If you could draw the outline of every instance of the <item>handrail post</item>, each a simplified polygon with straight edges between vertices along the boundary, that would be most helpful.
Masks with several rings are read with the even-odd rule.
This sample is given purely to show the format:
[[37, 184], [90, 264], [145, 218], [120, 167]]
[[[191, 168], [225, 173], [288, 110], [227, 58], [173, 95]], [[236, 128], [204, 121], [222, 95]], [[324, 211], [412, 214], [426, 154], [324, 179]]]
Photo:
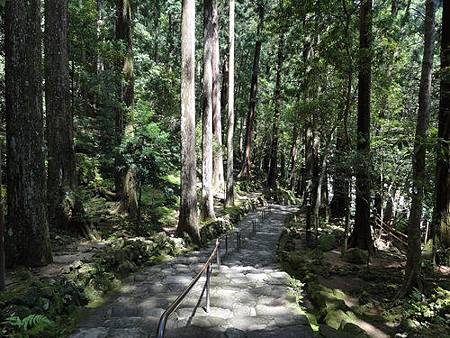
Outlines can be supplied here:
[[236, 234], [236, 251], [239, 251], [240, 249], [240, 231], [237, 231]]
[[220, 249], [220, 243], [218, 240], [217, 253], [217, 263], [218, 269], [220, 272], [221, 268], [221, 264]]
[[206, 271], [206, 308], [206, 312], [209, 313], [210, 311], [210, 288], [211, 270], [211, 265], [210, 263]]

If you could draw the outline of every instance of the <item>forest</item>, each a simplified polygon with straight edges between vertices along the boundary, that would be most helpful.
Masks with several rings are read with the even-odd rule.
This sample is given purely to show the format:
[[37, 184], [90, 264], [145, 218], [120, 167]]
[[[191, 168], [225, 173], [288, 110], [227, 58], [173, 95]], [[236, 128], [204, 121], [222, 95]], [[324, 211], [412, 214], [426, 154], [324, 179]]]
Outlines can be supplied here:
[[0, 337], [138, 338], [143, 337], [344, 337], [450, 337], [450, 0], [441, 0], [49, 0], [1, 0], [0, 11]]

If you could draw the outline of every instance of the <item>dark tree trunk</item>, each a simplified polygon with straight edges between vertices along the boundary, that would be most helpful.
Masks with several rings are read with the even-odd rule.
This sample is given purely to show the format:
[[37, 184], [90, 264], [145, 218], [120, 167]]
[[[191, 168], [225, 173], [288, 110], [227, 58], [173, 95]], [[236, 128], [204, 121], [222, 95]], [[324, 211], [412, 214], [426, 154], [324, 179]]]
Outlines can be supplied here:
[[437, 171], [436, 175], [434, 219], [432, 229], [432, 239], [439, 238], [442, 244], [449, 246], [450, 228], [450, 69], [450, 3], [444, 0], [443, 5], [442, 32], [441, 47], [441, 79], [440, 100], [439, 117], [438, 138], [439, 142], [437, 152], [437, 161], [436, 165]]
[[116, 139], [115, 182], [116, 192], [121, 202], [121, 210], [127, 212], [131, 218], [136, 218], [138, 209], [137, 202], [137, 195], [135, 177], [135, 173], [130, 173], [130, 169], [126, 164], [118, 149], [130, 128], [132, 111], [134, 107], [134, 73], [132, 29], [132, 13], [131, 2], [127, 0], [117, 0], [116, 9], [116, 39], [121, 45], [121, 49], [117, 67], [117, 72], [120, 83], [119, 82], [117, 95], [118, 103], [116, 110]]
[[8, 264], [14, 264], [30, 266], [42, 266], [52, 262], [47, 218], [45, 165], [44, 160], [44, 129], [42, 107], [41, 10], [41, 2], [37, 0], [24, 1], [16, 0], [6, 1], [5, 15], [6, 75], [6, 123], [7, 145], [7, 188], [8, 218], [7, 243], [8, 247], [7, 256]]
[[5, 228], [4, 211], [3, 190], [2, 188], [3, 184], [3, 169], [2, 165], [3, 163], [2, 159], [3, 149], [3, 139], [0, 142], [0, 292], [5, 289], [6, 270], [5, 261], [5, 242], [4, 244]]
[[298, 124], [299, 123], [295, 123], [292, 134], [292, 142], [290, 152], [290, 158], [289, 175], [288, 180], [289, 178], [289, 185], [291, 190], [294, 189], [295, 185], [297, 169], [298, 146], [299, 131]]
[[357, 149], [358, 157], [356, 167], [356, 202], [355, 221], [354, 228], [349, 241], [349, 246], [372, 251], [373, 244], [370, 225], [370, 124], [371, 78], [371, 52], [372, 8], [372, 0], [362, 0], [360, 11], [360, 45], [359, 68], [358, 115], [358, 131]]
[[196, 185], [196, 160], [195, 137], [195, 0], [183, 0], [182, 37], [181, 98], [181, 199], [178, 228], [177, 231], [179, 235], [187, 233], [195, 243], [200, 243], [200, 237], [198, 223]]
[[391, 7], [391, 12], [393, 16], [397, 16], [398, 12], [398, 0], [392, 0]]
[[230, 0], [229, 3], [229, 75], [228, 98], [228, 120], [227, 143], [227, 163], [226, 186], [226, 193], [225, 206], [233, 206], [235, 198], [234, 185], [234, 147], [233, 143], [234, 137], [235, 111], [234, 113], [235, 80], [235, 0]]
[[203, 85], [203, 112], [202, 135], [202, 198], [201, 207], [203, 219], [215, 219], [214, 211], [212, 179], [213, 173], [213, 66], [212, 59], [214, 39], [213, 6], [214, 7], [215, 0], [204, 0], [204, 32]]
[[160, 0], [154, 0], [153, 3], [154, 8], [153, 9], [153, 15], [154, 23], [153, 21], [154, 41], [154, 61], [157, 63], [159, 59], [159, 45], [160, 25], [161, 7]]
[[258, 81], [262, 43], [262, 31], [264, 23], [264, 7], [259, 4], [259, 20], [257, 30], [257, 40], [255, 46], [254, 58], [253, 63], [251, 85], [250, 90], [249, 109], [246, 118], [246, 126], [244, 144], [244, 155], [242, 168], [240, 176], [245, 177], [250, 175], [251, 169], [251, 157], [253, 133], [254, 123], [256, 118], [256, 114], [258, 89]]
[[268, 188], [275, 188], [278, 176], [278, 158], [279, 136], [279, 128], [281, 113], [281, 99], [282, 93], [281, 84], [282, 70], [284, 59], [284, 31], [280, 36], [279, 41], [277, 63], [276, 76], [276, 80], [274, 98], [274, 115], [272, 125], [272, 141], [270, 149], [270, 164], [268, 174]]
[[435, 0], [427, 0], [426, 5], [424, 41], [424, 52], [423, 56], [419, 95], [419, 106], [414, 147], [413, 164], [413, 177], [412, 200], [408, 225], [408, 237], [407, 260], [405, 279], [401, 292], [402, 297], [407, 294], [415, 287], [422, 288], [421, 273], [421, 231], [420, 227], [422, 218], [424, 187], [426, 179], [426, 144], [429, 118], [430, 114], [431, 86], [433, 65], [434, 45], [435, 5]]
[[347, 85], [345, 91], [345, 103], [343, 121], [342, 125], [338, 132], [336, 147], [336, 154], [335, 159], [336, 165], [333, 188], [334, 195], [330, 207], [330, 211], [332, 219], [341, 219], [345, 217], [348, 207], [346, 204], [350, 200], [348, 199], [350, 180], [349, 169], [345, 162], [345, 159], [349, 150], [350, 143], [348, 135], [348, 129], [347, 122], [351, 107], [352, 95], [352, 86], [353, 72], [351, 67], [348, 73]]
[[77, 184], [73, 131], [73, 119], [70, 104], [69, 62], [67, 49], [68, 5], [67, 0], [46, 0], [45, 5], [45, 85], [48, 158], [48, 179], [47, 183], [48, 213], [49, 225], [55, 228], [64, 228], [68, 229], [74, 215], [75, 198], [75, 192]]
[[214, 149], [213, 168], [213, 192], [223, 191], [225, 185], [224, 172], [223, 150], [222, 129], [222, 116], [220, 78], [220, 61], [219, 16], [217, 2], [214, 0], [213, 7], [213, 16], [214, 32], [213, 43], [212, 60], [213, 82], [213, 86], [212, 93], [213, 97], [212, 101], [213, 107], [213, 132], [215, 145]]

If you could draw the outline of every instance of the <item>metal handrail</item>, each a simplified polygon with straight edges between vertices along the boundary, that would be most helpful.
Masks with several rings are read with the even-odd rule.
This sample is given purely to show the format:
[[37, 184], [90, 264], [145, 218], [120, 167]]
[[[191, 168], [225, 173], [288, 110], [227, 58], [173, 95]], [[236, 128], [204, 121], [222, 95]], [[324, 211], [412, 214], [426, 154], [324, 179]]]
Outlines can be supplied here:
[[[220, 256], [220, 239], [225, 237], [225, 250], [228, 254], [228, 236], [235, 233], [236, 235], [236, 250], [239, 251], [241, 246], [241, 231], [248, 229], [249, 227], [246, 228], [233, 231], [234, 232], [224, 234], [216, 239], [216, 243], [214, 248], [207, 261], [188, 286], [183, 292], [170, 306], [161, 316], [158, 324], [157, 333], [157, 338], [164, 338], [167, 321], [171, 314], [178, 309], [182, 302], [206, 271], [206, 280], [205, 284], [206, 288], [206, 312], [210, 312], [210, 282], [212, 270], [212, 261], [215, 255], [217, 258], [217, 263], [219, 270], [221, 265]], [[266, 217], [266, 211], [262, 209], [261, 220], [264, 221]], [[252, 221], [253, 232], [256, 233], [256, 221]], [[269, 208], [269, 213], [271, 212], [271, 208]]]
[[201, 277], [205, 271], [206, 273], [206, 298], [206, 312], [209, 312], [210, 308], [210, 294], [209, 290], [210, 286], [210, 281], [212, 269], [212, 261], [215, 255], [217, 255], [217, 264], [220, 269], [220, 243], [219, 239], [216, 239], [216, 244], [212, 252], [207, 261], [189, 285], [184, 291], [171, 305], [162, 315], [159, 322], [157, 332], [157, 338], [163, 338], [165, 333], [165, 329], [167, 322], [168, 318], [172, 313], [178, 309], [184, 299], [192, 289]]

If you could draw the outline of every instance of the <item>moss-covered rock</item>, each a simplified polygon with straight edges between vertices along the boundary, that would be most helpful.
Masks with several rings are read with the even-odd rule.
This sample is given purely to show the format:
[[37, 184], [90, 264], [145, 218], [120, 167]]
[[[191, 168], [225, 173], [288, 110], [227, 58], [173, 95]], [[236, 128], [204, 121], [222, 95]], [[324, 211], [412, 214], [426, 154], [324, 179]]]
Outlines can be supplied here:
[[350, 248], [345, 254], [345, 259], [349, 262], [355, 264], [367, 264], [369, 259], [369, 255], [368, 251], [359, 249], [360, 248]]
[[323, 317], [326, 317], [329, 312], [335, 310], [343, 310], [347, 311], [348, 309], [344, 301], [345, 295], [341, 290], [337, 289], [331, 289], [326, 287], [319, 284], [308, 284], [307, 289], [313, 303], [319, 310]]
[[370, 338], [370, 337], [362, 328], [355, 324], [351, 322], [347, 322], [344, 326], [340, 331], [345, 334], [346, 337], [359, 338]]
[[356, 316], [350, 311], [346, 311], [339, 309], [334, 309], [330, 311], [328, 311], [326, 316], [324, 320], [325, 323], [329, 326], [337, 330], [344, 328], [346, 324], [351, 323], [356, 320]]
[[324, 234], [319, 237], [318, 244], [320, 249], [325, 252], [333, 250], [336, 246], [337, 243], [336, 240], [335, 236], [332, 234]]

